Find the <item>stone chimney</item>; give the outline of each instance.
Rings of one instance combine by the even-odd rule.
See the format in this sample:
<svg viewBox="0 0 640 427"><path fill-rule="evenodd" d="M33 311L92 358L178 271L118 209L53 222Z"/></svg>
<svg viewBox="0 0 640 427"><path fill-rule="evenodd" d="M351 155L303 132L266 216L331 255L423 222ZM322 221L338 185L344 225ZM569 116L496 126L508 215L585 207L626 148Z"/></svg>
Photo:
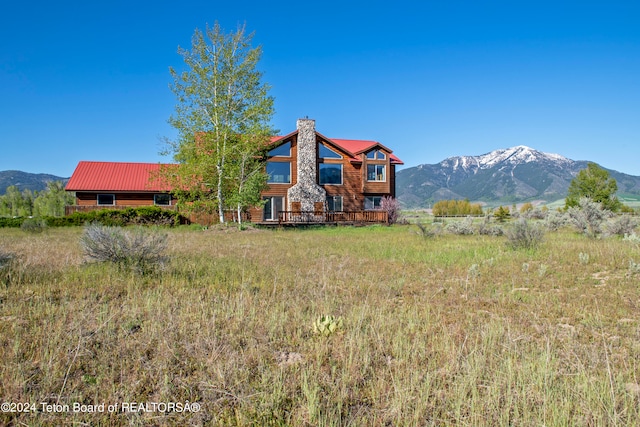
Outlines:
<svg viewBox="0 0 640 427"><path fill-rule="evenodd" d="M317 184L317 145L315 127L315 120L306 118L297 120L297 128L298 132L297 143L297 177L296 184L288 189L288 210L296 210L297 207L302 211L309 211L318 212L321 206L324 211L324 205L326 198L326 190Z"/></svg>

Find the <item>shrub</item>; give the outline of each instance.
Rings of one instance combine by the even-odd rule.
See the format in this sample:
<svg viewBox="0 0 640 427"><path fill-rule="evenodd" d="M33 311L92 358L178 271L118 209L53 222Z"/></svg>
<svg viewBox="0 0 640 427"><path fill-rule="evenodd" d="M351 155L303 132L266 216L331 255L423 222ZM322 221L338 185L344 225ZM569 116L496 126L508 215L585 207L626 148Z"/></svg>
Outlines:
<svg viewBox="0 0 640 427"><path fill-rule="evenodd" d="M25 218L20 227L23 231L33 233L40 233L44 231L47 227L47 222L43 219L29 218Z"/></svg>
<svg viewBox="0 0 640 427"><path fill-rule="evenodd" d="M572 207L567 210L570 220L577 229L582 233L590 237L594 238L602 233L602 225L605 219L609 218L612 214L611 211L604 209L601 204L594 202L587 198L581 198L578 206Z"/></svg>
<svg viewBox="0 0 640 427"><path fill-rule="evenodd" d="M435 224L432 226L427 226L417 221L415 225L419 228L418 234L425 239L434 237L438 236L442 234L442 226L439 224Z"/></svg>
<svg viewBox="0 0 640 427"><path fill-rule="evenodd" d="M128 230L118 227L108 226L95 223L87 225L81 238L81 245L85 254L89 259L99 262L112 262L120 268L130 268L139 273L145 274L163 266L167 259L164 253L167 246L167 235L159 232L141 228L140 227Z"/></svg>
<svg viewBox="0 0 640 427"><path fill-rule="evenodd" d="M514 249L536 249L542 241L544 236L544 230L538 225L524 219L520 219L504 232L507 237L508 245Z"/></svg>
<svg viewBox="0 0 640 427"><path fill-rule="evenodd" d="M551 231L556 231L563 227L567 225L568 219L564 212L554 211L549 211L544 221L544 224L547 229Z"/></svg>
<svg viewBox="0 0 640 427"><path fill-rule="evenodd" d="M607 235L615 235L623 237L632 234L638 225L638 219L629 215L622 215L611 218L604 223L604 233Z"/></svg>
<svg viewBox="0 0 640 427"><path fill-rule="evenodd" d="M502 227L497 225L491 224L491 215L486 215L483 221L480 225L478 229L478 233L482 235L497 236L502 236L504 232L503 231Z"/></svg>
<svg viewBox="0 0 640 427"><path fill-rule="evenodd" d="M468 217L461 221L454 221L450 223L446 226L446 230L452 234L461 235L470 235L474 234L473 221L472 217Z"/></svg>
<svg viewBox="0 0 640 427"><path fill-rule="evenodd" d="M389 196L385 196L381 198L380 207L381 209L387 212L388 216L388 224L394 224L397 222L400 212L400 205L397 199Z"/></svg>
<svg viewBox="0 0 640 427"><path fill-rule="evenodd" d="M500 222L503 222L511 216L509 209L502 206L501 206L495 211L494 215L496 219Z"/></svg>

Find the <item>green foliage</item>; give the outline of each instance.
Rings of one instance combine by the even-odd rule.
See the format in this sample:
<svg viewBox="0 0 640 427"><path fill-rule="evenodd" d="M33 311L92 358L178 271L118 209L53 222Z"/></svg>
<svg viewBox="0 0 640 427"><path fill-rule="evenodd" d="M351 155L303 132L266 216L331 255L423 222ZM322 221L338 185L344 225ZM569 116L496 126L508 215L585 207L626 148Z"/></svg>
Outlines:
<svg viewBox="0 0 640 427"><path fill-rule="evenodd" d="M36 216L40 217L47 216L64 216L64 206L73 204L74 200L74 196L64 190L64 186L62 182L52 182L47 183L47 187L44 191L34 192L27 190L20 192L17 187L11 186L7 188L5 195L0 196L0 217L17 217Z"/></svg>
<svg viewBox="0 0 640 427"><path fill-rule="evenodd" d="M329 336L341 330L343 326L343 321L342 317L335 317L331 315L322 315L314 321L313 327L315 333L325 336Z"/></svg>
<svg viewBox="0 0 640 427"><path fill-rule="evenodd" d="M243 26L233 33L225 34L216 21L213 28L207 27L205 34L196 29L192 38L191 50L178 49L186 65L186 71L179 73L174 68L169 69L174 80L171 88L179 101L169 122L178 132L178 140L168 142L167 153L172 153L181 166L166 171L165 177L173 187L180 189L174 193L180 202L199 200L208 202L210 206L217 208L221 224L225 222L224 210L228 208L239 209L259 203L260 192L266 183L266 172L259 160L270 142L270 136L275 133L269 124L273 113L273 98L268 95L269 86L260 82L263 74L255 69L261 56L261 48L251 48L252 34L247 35Z"/></svg>
<svg viewBox="0 0 640 427"><path fill-rule="evenodd" d="M147 225L174 226L189 222L188 219L178 212L164 209L156 206L147 206L149 207L129 208L121 210L110 209L106 209L84 212L76 212L68 216L62 217L44 217L32 220L37 221L43 221L45 226L52 227L75 226L82 226L87 223L96 222L106 225L116 226L137 225ZM24 222L30 222L30 218L0 218L0 228L5 227L22 227Z"/></svg>
<svg viewBox="0 0 640 427"><path fill-rule="evenodd" d="M40 233L44 231L47 227L47 222L43 219L31 218L27 218L23 220L23 221L20 227L23 231L31 233Z"/></svg>
<svg viewBox="0 0 640 427"><path fill-rule="evenodd" d="M442 200L435 203L433 207L433 216L445 216L468 215L482 215L483 212L481 204L471 204L469 200L465 199L466 200Z"/></svg>
<svg viewBox="0 0 640 427"><path fill-rule="evenodd" d="M508 219L511 215L509 208L506 208L502 206L501 206L495 211L494 216L499 222L503 222Z"/></svg>
<svg viewBox="0 0 640 427"><path fill-rule="evenodd" d="M587 198L596 203L600 203L605 210L617 212L621 207L621 203L616 196L617 188L617 183L615 179L611 177L607 171L594 163L589 163L586 169L581 170L576 177L571 182L569 186L567 198L565 200L565 208L578 207L581 198Z"/></svg>

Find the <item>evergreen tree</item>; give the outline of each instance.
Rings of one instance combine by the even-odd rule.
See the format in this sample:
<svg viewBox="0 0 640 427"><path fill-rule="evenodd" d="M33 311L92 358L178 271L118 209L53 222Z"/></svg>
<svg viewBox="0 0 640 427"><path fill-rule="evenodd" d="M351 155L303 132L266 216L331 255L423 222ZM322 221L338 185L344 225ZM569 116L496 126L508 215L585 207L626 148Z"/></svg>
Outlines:
<svg viewBox="0 0 640 427"><path fill-rule="evenodd" d="M594 163L589 163L586 169L581 170L571 182L568 190L568 194L565 200L565 208L575 207L579 206L581 198L587 198L596 203L600 203L603 208L614 212L619 210L621 206L621 202L616 198L617 187L617 183L615 179L610 176L609 172Z"/></svg>

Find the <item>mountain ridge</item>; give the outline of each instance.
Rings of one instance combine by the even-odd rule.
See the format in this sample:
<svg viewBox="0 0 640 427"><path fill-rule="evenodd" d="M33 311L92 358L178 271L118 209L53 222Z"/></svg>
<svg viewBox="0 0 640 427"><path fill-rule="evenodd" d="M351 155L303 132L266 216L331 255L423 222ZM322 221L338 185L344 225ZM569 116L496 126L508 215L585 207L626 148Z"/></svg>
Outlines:
<svg viewBox="0 0 640 427"><path fill-rule="evenodd" d="M16 186L21 191L27 190L34 191L41 191L47 189L47 183L53 181L61 181L66 184L69 178L59 177L51 174L41 173L31 173L15 170L6 170L4 171L0 171L0 195L5 195L7 187Z"/></svg>
<svg viewBox="0 0 640 427"><path fill-rule="evenodd" d="M501 148L479 156L455 156L447 158L436 164L424 164L400 170L396 174L396 194L402 205L408 208L425 207L439 200L454 199L468 199L473 201L490 203L515 203L536 200L554 201L566 197L569 184L579 171L585 168L590 161L576 161L555 153L547 153L522 145L508 148ZM618 183L618 193L640 196L640 178L605 168Z"/></svg>

